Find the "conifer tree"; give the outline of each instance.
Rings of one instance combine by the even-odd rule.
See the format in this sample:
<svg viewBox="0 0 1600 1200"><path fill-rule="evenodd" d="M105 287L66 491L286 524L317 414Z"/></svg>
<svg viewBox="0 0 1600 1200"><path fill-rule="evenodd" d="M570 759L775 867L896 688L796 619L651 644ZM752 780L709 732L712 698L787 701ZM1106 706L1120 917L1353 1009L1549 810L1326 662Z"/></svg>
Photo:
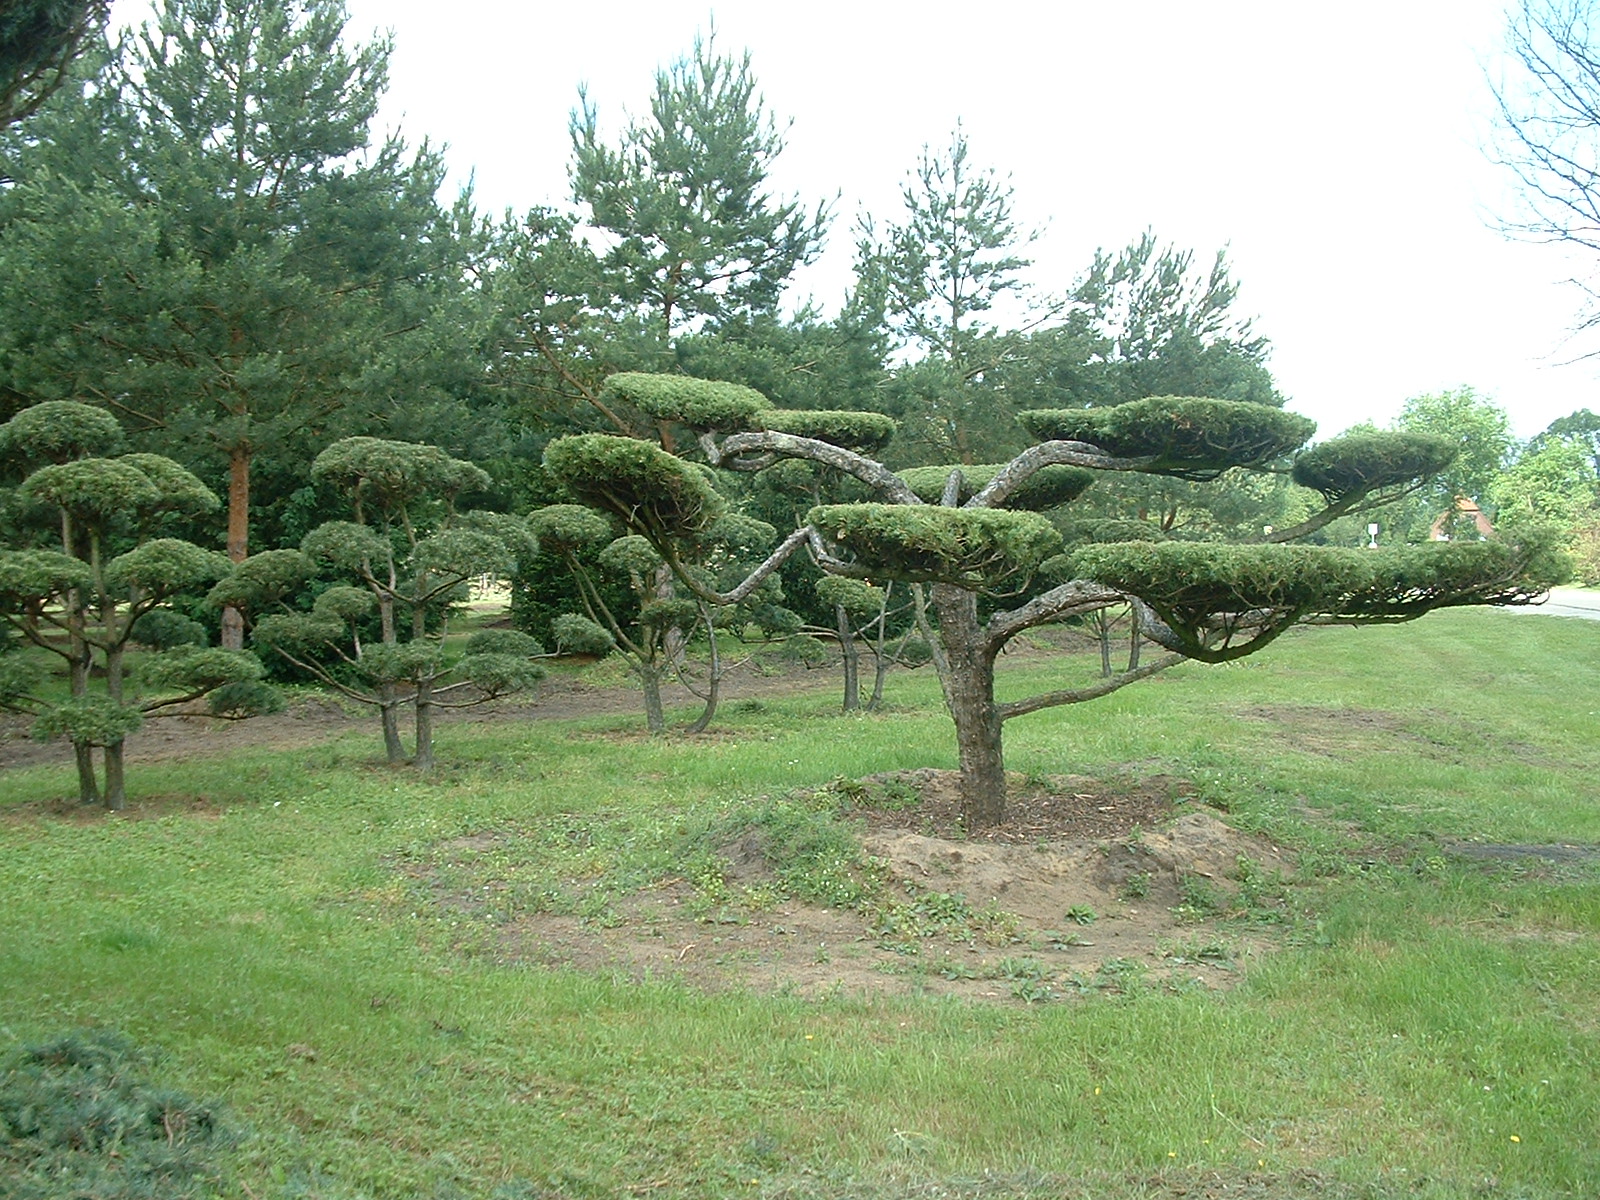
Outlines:
<svg viewBox="0 0 1600 1200"><path fill-rule="evenodd" d="M964 818L972 830L1004 818L1003 723L1043 708L1097 699L1182 662L1224 663L1259 651L1297 623L1404 622L1443 606L1527 603L1561 576L1566 567L1540 543L1431 545L1370 551L1290 544L1337 518L1411 488L1448 466L1453 447L1428 434L1362 434L1305 447L1313 422L1273 406L1186 397L1157 397L1099 409L1033 410L1020 418L1035 444L1005 464L975 467L960 464L899 475L847 445L858 414L811 414L806 434L787 432L759 397L739 399L677 379L643 399L654 418L691 430L709 463L733 471L763 471L788 458L824 464L856 479L876 496L866 503L818 505L746 580L724 592L708 589L685 568L684 550L703 534L721 503L703 472L645 443L596 435L551 443L546 466L572 493L651 541L688 591L710 602L738 603L803 544L830 574L928 585L940 643L935 658L957 734ZM1100 476L1123 471L1204 480L1231 469L1291 469L1299 483L1323 495L1324 509L1266 544L1115 542L1069 547L1040 511L1069 505ZM1131 602L1143 636L1166 651L1124 671L1002 703L995 694L995 660L1006 645L1025 631Z"/></svg>

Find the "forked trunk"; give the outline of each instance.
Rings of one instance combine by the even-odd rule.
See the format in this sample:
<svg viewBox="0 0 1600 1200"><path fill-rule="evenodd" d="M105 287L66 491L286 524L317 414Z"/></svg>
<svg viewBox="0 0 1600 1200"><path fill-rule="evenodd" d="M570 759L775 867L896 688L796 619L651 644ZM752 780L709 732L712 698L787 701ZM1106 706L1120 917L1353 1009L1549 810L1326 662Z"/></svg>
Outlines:
<svg viewBox="0 0 1600 1200"><path fill-rule="evenodd" d="M969 832L999 824L1005 816L1005 779L1002 748L1002 726L994 699L994 653L985 644L977 617L976 594L939 584L933 588L933 603L939 618L939 632L948 661L948 675L942 680L947 705L956 727L960 772L960 792L964 824Z"/></svg>

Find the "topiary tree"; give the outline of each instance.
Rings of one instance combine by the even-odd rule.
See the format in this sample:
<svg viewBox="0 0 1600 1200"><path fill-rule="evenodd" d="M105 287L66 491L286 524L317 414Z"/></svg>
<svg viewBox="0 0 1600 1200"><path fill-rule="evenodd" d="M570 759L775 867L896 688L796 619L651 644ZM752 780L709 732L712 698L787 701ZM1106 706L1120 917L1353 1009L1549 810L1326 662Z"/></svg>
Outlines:
<svg viewBox="0 0 1600 1200"><path fill-rule="evenodd" d="M548 448L545 465L565 486L651 541L687 589L711 603L738 602L802 543L832 575L926 585L937 622L936 663L957 735L964 816L970 829L996 824L1006 813L1001 728L1009 720L1048 707L1096 699L1184 661L1225 662L1261 650L1290 627L1303 622L1363 623L1408 620L1448 605L1528 603L1564 570L1544 546L1492 543L1357 550L1289 544L1337 518L1416 487L1444 461L1437 440L1416 433L1336 439L1304 451L1315 426L1305 418L1262 404L1162 396L1098 409L1034 411L1020 418L1037 443L993 471L943 467L915 486L864 454L826 440L768 429L756 418L745 431L725 432L698 407L691 389L681 388L672 405L652 414L693 428L710 463L732 471L761 471L788 457L821 463L861 481L877 498L869 502L815 506L795 532L737 587L721 593L702 587L684 567L680 546L698 536L718 501L709 481L696 468L646 444L613 438L559 439ZM1032 508L1058 506L1105 472L1133 472L1204 481L1233 468L1261 472L1292 470L1304 462L1300 477L1328 500L1323 511L1256 544L1118 542L1088 545L1067 554L1056 526ZM995 658L1008 643L1028 630L1131 603L1142 635L1167 652L1090 683L1003 702L995 700ZM670 477L677 489L655 486Z"/></svg>
<svg viewBox="0 0 1600 1200"><path fill-rule="evenodd" d="M14 463L32 454L54 460L26 475L19 497L59 532L59 549L0 550L0 618L34 645L66 661L69 697L59 701L25 659L10 655L0 678L0 703L14 710L38 713L37 734L68 737L75 748L81 801L120 810L126 803L123 743L147 715L169 712L208 696L210 715L240 718L275 706L277 696L261 683L262 669L254 655L208 648L192 629L166 642L151 632L165 619L170 634L184 618L162 606L178 595L209 586L231 570L226 557L178 539L152 537L163 518L216 511L220 501L197 478L172 460L152 454L94 455L120 446L120 428L105 411L72 402L49 402L24 410L0 429L0 453ZM126 670L126 648L137 638L159 650L143 661L136 692ZM103 790L92 757L98 747L104 754ZM96 672L102 686L90 687Z"/></svg>
<svg viewBox="0 0 1600 1200"><path fill-rule="evenodd" d="M450 609L468 580L483 574L511 575L519 559L532 556L538 545L524 523L499 513L455 511L460 496L487 487L490 477L479 468L431 446L357 436L328 446L312 464L312 477L345 495L355 520L326 522L309 532L299 550L270 551L250 557L208 597L213 606L238 608L251 624L254 643L271 650L346 696L378 709L388 762L432 769L434 710L479 704L532 686L543 676L542 649L530 636L505 631L470 639L459 656L445 651ZM324 570L345 581L318 594L309 613L292 611L285 602ZM399 729L399 711L408 705L414 711L414 751L408 757ZM375 621L379 637L372 641L365 630Z"/></svg>
<svg viewBox="0 0 1600 1200"><path fill-rule="evenodd" d="M558 649L571 653L620 652L641 684L648 730L657 735L666 729L661 687L669 675L677 678L703 701L702 711L687 731L700 733L710 724L719 702L721 682L728 669L716 639L719 607L728 621L742 620L745 606L714 606L701 597L678 595L672 570L647 538L634 534L618 537L614 523L583 504L556 504L534 511L528 520L544 551L558 556L572 575L583 612L563 614L552 623ZM767 524L725 514L707 520L692 544L692 567L680 560L679 569L691 569L702 590L717 583L716 572L740 571L752 545L767 544L776 534ZM625 579L638 607L631 619L607 603L597 572ZM690 639L699 632L706 636L708 662L701 678L689 669L685 653ZM770 605L778 598L775 580L750 598ZM629 454L633 443L614 438Z"/></svg>

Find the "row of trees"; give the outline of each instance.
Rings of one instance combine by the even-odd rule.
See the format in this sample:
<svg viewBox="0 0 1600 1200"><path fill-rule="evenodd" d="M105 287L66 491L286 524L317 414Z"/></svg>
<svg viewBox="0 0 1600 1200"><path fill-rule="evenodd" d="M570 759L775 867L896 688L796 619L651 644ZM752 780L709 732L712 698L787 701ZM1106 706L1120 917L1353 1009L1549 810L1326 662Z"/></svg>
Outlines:
<svg viewBox="0 0 1600 1200"><path fill-rule="evenodd" d="M643 684L651 728L664 724L658 688L690 639L718 629L830 629L849 656L861 630L883 651L891 620L921 626L958 727L969 821L988 824L1003 811L1000 724L1043 706L1096 697L1183 660L1214 661L1259 649L1296 621L1404 619L1444 604L1523 601L1551 578L1548 560L1503 546L1414 559L1308 552L1376 505L1418 498L1458 448L1425 430L1370 431L1308 448L1311 424L1284 411L1223 255L1206 264L1148 234L1097 258L1063 295L1034 294L1008 180L977 165L961 130L908 175L902 214L857 227L857 283L837 314L781 307L793 271L819 253L829 213L770 193L766 178L783 136L759 97L748 60L705 43L659 74L650 106L609 141L588 95L571 115L573 205L494 220L436 199L444 164L434 149L370 137L390 47L347 45L335 0L166 0L155 23L107 49L0 139L0 384L16 489L1 514L13 549L0 564L0 614L36 644L67 658L73 701L88 701L95 654L108 682L93 715L59 725L77 745L84 798L99 795L89 754L104 748L108 799L119 801L121 744L135 717L215 693L217 715L239 715L269 702L245 645L377 709L390 759L430 764L433 710L529 685L542 649L507 632L445 654L449 607L473 574L522 571L519 610L546 645L623 651ZM1074 618L1108 627L1117 612L1165 652L1028 702L995 703L994 656L1028 628ZM151 618L183 610L221 627L208 687L155 673L138 703L119 690L123 648L163 641ZM711 637L700 725L711 719L725 666ZM412 707L415 749L403 746L397 714ZM17 706L51 702L18 684Z"/></svg>

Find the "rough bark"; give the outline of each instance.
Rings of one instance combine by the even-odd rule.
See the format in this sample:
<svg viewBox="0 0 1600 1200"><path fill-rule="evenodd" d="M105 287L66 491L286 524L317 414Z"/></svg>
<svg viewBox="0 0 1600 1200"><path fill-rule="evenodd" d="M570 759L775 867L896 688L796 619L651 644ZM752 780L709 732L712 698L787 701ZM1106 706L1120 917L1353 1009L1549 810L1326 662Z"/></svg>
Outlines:
<svg viewBox="0 0 1600 1200"><path fill-rule="evenodd" d="M956 728L960 771L960 793L964 824L969 831L993 826L1003 819L1005 807L1005 780L1002 746L1002 724L994 699L994 667L996 650L984 636L977 617L977 595L948 585L936 585L931 593L948 662L948 676L943 680L947 704Z"/></svg>
<svg viewBox="0 0 1600 1200"><path fill-rule="evenodd" d="M387 684L377 689L379 700L378 704L386 754L386 761L393 766L403 765L407 758L399 730L398 701L395 685Z"/></svg>
<svg viewBox="0 0 1600 1200"><path fill-rule="evenodd" d="M859 652L849 614L843 605L836 606L836 629L843 658L844 689L842 711L848 713L858 711L860 707L859 684Z"/></svg>
<svg viewBox="0 0 1600 1200"><path fill-rule="evenodd" d="M231 562L238 564L248 558L249 542L248 532L249 524L251 452L249 445L236 445L229 450L229 476L226 541L226 551ZM221 613L220 644L224 649L239 650L243 648L245 624L242 612L229 606Z"/></svg>
<svg viewBox="0 0 1600 1200"><path fill-rule="evenodd" d="M432 696L432 681L426 680L418 682L415 698L415 747L412 765L420 771L431 771L435 764L432 741L434 704Z"/></svg>
<svg viewBox="0 0 1600 1200"><path fill-rule="evenodd" d="M641 663L636 664L641 680L648 731L655 736L665 732L665 721L663 704L660 687L660 674L652 664Z"/></svg>

